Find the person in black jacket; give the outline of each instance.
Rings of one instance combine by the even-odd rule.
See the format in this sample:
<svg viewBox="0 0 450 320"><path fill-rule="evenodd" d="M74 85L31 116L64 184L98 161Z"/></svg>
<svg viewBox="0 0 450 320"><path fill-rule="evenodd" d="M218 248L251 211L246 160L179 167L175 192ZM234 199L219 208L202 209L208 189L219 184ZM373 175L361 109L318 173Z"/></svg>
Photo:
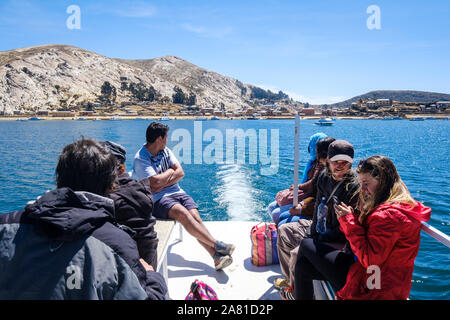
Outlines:
<svg viewBox="0 0 450 320"><path fill-rule="evenodd" d="M114 199L115 209L115 218L119 224L131 228L134 233L132 237L136 242L140 256L143 259L156 270L157 264L157 251L158 239L154 227L156 220L152 215L153 205L153 200L150 187L147 180L139 182L131 178L126 171L126 151L124 147L116 143L109 141L105 141L104 144L117 159L118 180L119 186L117 190L109 194L109 198Z"/></svg>
<svg viewBox="0 0 450 320"><path fill-rule="evenodd" d="M344 140L337 140L329 145L328 158L326 169L322 171L318 177L316 185L317 187L315 209L312 221L311 232L311 237L315 239L323 242L344 244L348 241L340 229L340 225L335 212L334 207L333 196L341 202L351 205L355 205L358 198L359 181L356 172L352 169L352 165L354 153L353 146L348 142ZM328 214L326 224L326 231L322 233L317 232L317 211L322 198L325 198L328 209Z"/></svg>
<svg viewBox="0 0 450 320"><path fill-rule="evenodd" d="M354 261L354 256L347 244L347 240L340 229L340 225L335 212L334 203L344 203L352 206L356 204L358 198L359 182L357 174L351 169L354 155L354 147L346 140L336 140L328 147L328 155L327 168L320 175L317 182L317 190L315 210L310 231L312 237L303 239L300 246L295 267L295 280L294 287L296 300L303 300L313 299L313 280L329 280L336 291L344 286L349 269ZM323 197L328 208L325 231L317 227L319 205Z"/></svg>
<svg viewBox="0 0 450 320"><path fill-rule="evenodd" d="M162 275L153 271L140 259L136 244L131 237L117 226L114 217L114 202L105 196L116 188L117 181L116 160L113 155L98 142L91 139L82 139L65 147L60 155L56 171L57 189L48 192L34 202L28 204L24 210L0 215L0 299L16 300L45 299L74 299L78 300L93 299L137 299L165 300L167 293L167 287Z"/></svg>

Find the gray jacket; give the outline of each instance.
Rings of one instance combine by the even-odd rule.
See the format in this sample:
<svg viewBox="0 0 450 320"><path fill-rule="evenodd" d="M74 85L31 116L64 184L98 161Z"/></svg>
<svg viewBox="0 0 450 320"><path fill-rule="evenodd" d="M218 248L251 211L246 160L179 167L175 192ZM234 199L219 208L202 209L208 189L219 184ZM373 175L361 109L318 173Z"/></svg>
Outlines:
<svg viewBox="0 0 450 320"><path fill-rule="evenodd" d="M112 200L89 193L75 192L67 188L60 188L47 193L37 201L26 206L24 210L0 215L0 299L157 299L165 299L167 288L163 278L159 273L146 271L139 261L139 256L136 244L128 234L116 226L114 220L114 204Z"/></svg>

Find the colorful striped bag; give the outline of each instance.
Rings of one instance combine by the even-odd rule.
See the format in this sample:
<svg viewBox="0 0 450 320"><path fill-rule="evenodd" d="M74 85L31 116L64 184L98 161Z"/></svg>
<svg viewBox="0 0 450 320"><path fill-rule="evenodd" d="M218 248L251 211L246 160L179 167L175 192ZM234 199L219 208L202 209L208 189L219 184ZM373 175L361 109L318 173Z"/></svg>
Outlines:
<svg viewBox="0 0 450 320"><path fill-rule="evenodd" d="M273 223L268 222L256 225L251 229L252 253L251 251L253 265L258 266L265 266L273 264L278 264L279 262L277 251L277 226Z"/></svg>

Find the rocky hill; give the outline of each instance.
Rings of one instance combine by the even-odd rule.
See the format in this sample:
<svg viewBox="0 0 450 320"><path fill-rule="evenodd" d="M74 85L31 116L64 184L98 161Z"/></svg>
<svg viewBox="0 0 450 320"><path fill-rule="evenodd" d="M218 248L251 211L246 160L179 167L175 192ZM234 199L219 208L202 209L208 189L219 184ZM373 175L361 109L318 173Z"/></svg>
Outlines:
<svg viewBox="0 0 450 320"><path fill-rule="evenodd" d="M405 102L427 103L431 103L442 100L449 101L450 99L450 94L443 93L427 92L421 91L399 90L380 90L378 91L374 91L358 96L352 98L341 102L329 105L329 107L336 108L350 107L353 102L358 102L361 98L361 100L374 99L390 99L394 101Z"/></svg>
<svg viewBox="0 0 450 320"><path fill-rule="evenodd" d="M0 52L0 112L10 113L14 110L34 111L41 110L64 110L91 102L105 101L116 105L133 100L146 101L172 101L176 85L188 97L194 97L195 106L218 107L223 103L226 110L235 110L243 106L248 106L248 102L255 87L242 83L238 80L203 69L177 57L169 56L148 60L126 60L109 58L77 47L62 45L46 45Z"/></svg>
<svg viewBox="0 0 450 320"><path fill-rule="evenodd" d="M228 107L236 108L247 104L246 102L250 97L252 86L246 85L235 79L223 76L217 73L206 70L175 56L167 56L148 60L117 60L133 67L147 71L158 78L163 80L160 86L168 85L166 92L171 92L174 86L170 84L175 84L182 88L185 93L193 93L197 96L198 104L208 106L218 106L223 103Z"/></svg>

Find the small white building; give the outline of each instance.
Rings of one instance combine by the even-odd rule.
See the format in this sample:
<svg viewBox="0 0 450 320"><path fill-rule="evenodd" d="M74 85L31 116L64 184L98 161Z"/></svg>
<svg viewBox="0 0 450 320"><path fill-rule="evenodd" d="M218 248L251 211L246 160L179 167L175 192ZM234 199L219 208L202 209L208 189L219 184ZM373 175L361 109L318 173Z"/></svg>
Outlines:
<svg viewBox="0 0 450 320"><path fill-rule="evenodd" d="M47 110L38 110L36 114L39 116L49 116L49 111Z"/></svg>
<svg viewBox="0 0 450 320"><path fill-rule="evenodd" d="M71 111L53 111L52 113L51 111L51 116L54 117L74 117L75 115L76 114Z"/></svg>
<svg viewBox="0 0 450 320"><path fill-rule="evenodd" d="M450 101L440 101L436 102L436 104L437 108L441 109L450 108Z"/></svg>
<svg viewBox="0 0 450 320"><path fill-rule="evenodd" d="M200 112L204 115L213 115L214 111L214 108L210 107L205 107L201 108Z"/></svg>
<svg viewBox="0 0 450 320"><path fill-rule="evenodd" d="M390 106L392 105L392 100L390 99L376 99L375 102L375 104L377 107Z"/></svg>
<svg viewBox="0 0 450 320"><path fill-rule="evenodd" d="M376 102L372 100L366 102L366 106L370 109L372 109L376 108Z"/></svg>

